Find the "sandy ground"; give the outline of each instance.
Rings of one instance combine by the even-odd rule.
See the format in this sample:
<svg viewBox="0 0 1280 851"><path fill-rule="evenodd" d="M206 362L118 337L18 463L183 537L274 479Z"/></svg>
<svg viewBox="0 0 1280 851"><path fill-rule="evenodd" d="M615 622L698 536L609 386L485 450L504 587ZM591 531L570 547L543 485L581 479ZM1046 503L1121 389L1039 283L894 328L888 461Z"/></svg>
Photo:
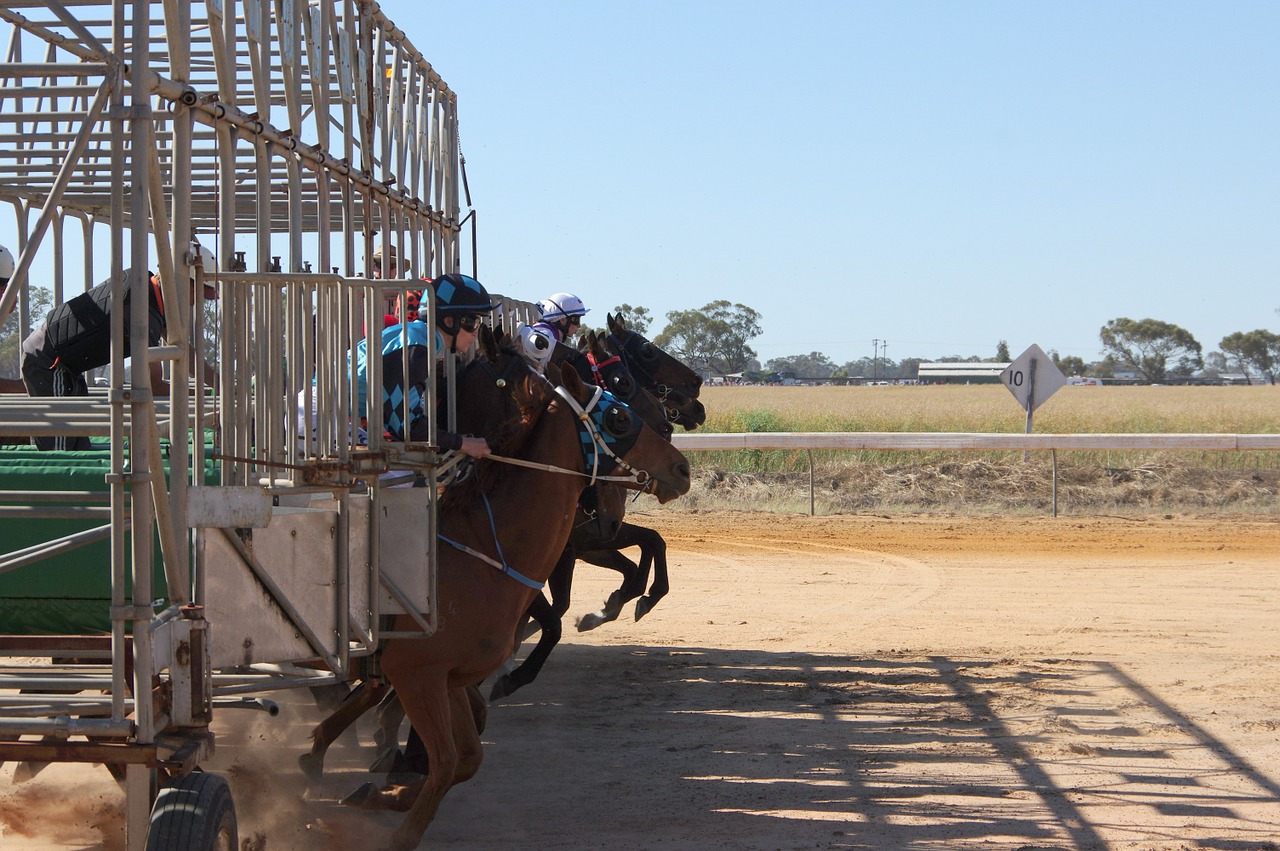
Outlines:
<svg viewBox="0 0 1280 851"><path fill-rule="evenodd" d="M1280 849L1280 518L1098 518L826 517L656 511L635 517L668 539L672 593L639 624L625 617L588 634L569 631L538 682L491 708L480 776L450 793L422 846L467 849L655 848L674 849L1203 849L1237 851ZM400 817L340 809L334 801L369 777L370 726L330 753L327 779L308 791L294 762L316 711L290 695L279 719L247 713L228 718L216 762L231 775L244 837L268 849L374 848ZM15 787L10 766L0 771L0 848L114 849L120 846L115 790L101 769L57 768ZM590 611L616 583L614 573L580 566L572 613Z"/></svg>

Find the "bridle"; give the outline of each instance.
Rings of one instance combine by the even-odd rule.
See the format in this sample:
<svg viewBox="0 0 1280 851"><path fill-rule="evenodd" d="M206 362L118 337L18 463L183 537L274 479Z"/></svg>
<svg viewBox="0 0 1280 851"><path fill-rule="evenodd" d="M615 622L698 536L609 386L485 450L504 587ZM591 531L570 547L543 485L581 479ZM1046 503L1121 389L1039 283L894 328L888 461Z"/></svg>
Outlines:
<svg viewBox="0 0 1280 851"><path fill-rule="evenodd" d="M668 404L673 393L687 401L693 395L658 380L656 371L647 361L657 359L652 357L646 358L641 349L647 341L637 333L629 329L624 329L626 335L623 339L617 332L611 331L606 339L612 349L618 352L629 370L642 384L661 406L668 421L676 423L681 415L677 405Z"/></svg>
<svg viewBox="0 0 1280 851"><path fill-rule="evenodd" d="M486 457L490 460L555 473L588 477L590 485L600 481L631 482L646 491L653 480L647 471L637 470L620 456L634 446L644 426L636 417L624 434L609 429L607 419L612 411L621 409L631 416L629 408L603 387L596 386L587 405L580 404L566 388L557 385L553 390L575 415L575 423L589 474L562 467L492 454ZM495 559L469 546L438 533L439 540L493 567L503 574L532 589L540 591L546 584L530 579L508 564L502 549L488 495L481 491L498 557ZM498 387L506 387L513 367L521 366L528 369L522 358L514 355L506 368L500 372L485 358L479 358L472 364L483 364ZM604 475L603 473L618 469L626 471L625 475ZM542 381L548 381L545 377L533 371ZM549 396L546 405L555 399Z"/></svg>
<svg viewBox="0 0 1280 851"><path fill-rule="evenodd" d="M648 472L634 468L620 456L633 447L640 431L639 424L626 435L612 435L605 422L608 412L617 408L630 409L602 387L595 387L591 400L584 406L577 401L566 388L558 386L553 390L574 414L585 463L590 472L586 472L504 456L488 455L488 459L517 466L587 478L590 485L599 482L625 482L638 485L645 490L653 480ZM623 475L605 475L616 468L627 472ZM615 451L610 444L618 444L620 451Z"/></svg>

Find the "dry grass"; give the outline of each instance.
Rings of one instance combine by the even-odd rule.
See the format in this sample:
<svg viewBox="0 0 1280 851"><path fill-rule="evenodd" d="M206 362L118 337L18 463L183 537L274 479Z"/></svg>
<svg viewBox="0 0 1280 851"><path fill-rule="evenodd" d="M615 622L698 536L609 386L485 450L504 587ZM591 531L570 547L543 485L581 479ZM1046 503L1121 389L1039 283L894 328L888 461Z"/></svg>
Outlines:
<svg viewBox="0 0 1280 851"><path fill-rule="evenodd" d="M817 513L891 512L1044 513L1054 502L1054 458L1043 452L1024 462L1020 453L933 452L814 452L814 508ZM702 395L708 411L707 432L833 431L1021 433L1026 417L1006 389L998 385L907 387L708 387ZM1172 511L1270 513L1280 512L1280 453L1058 452L1057 499L1059 511L1089 513ZM1268 387L1065 387L1035 413L1036 433L1272 433L1280 429L1280 388ZM809 455L803 452L690 452L696 472L694 492L672 506L687 510L751 507L764 510L809 512Z"/></svg>
<svg viewBox="0 0 1280 851"><path fill-rule="evenodd" d="M1014 398L1002 385L895 387L707 387L701 397L708 411L707 432L782 431L1023 432L1026 417ZM1068 387L1060 389L1035 413L1035 431L1050 433L1274 433L1280 426L1280 388L1268 386L1238 387Z"/></svg>

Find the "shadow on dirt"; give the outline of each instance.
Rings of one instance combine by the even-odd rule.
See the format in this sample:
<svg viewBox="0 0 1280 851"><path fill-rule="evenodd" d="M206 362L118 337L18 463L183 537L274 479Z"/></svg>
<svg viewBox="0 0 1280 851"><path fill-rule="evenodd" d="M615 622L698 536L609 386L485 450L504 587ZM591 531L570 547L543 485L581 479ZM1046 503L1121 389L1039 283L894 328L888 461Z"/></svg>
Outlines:
<svg viewBox="0 0 1280 851"><path fill-rule="evenodd" d="M1121 840L1169 841L1179 848L1272 850L1280 818L1280 786L1206 730L1108 662L1070 660L960 660L941 657L867 658L693 648L564 646L538 682L491 709L486 765L477 779L451 793L431 834L435 840L492 847L524 841L546 848L592 845L591 836L652 848L917 848L1104 849ZM510 817L489 825L475 808L496 797Z"/></svg>

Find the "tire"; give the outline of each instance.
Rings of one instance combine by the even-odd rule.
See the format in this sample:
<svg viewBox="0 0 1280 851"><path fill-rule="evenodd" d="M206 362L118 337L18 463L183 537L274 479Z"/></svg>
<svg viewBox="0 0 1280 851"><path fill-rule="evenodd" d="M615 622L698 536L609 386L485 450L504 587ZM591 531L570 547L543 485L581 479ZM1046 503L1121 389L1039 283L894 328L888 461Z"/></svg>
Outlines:
<svg viewBox="0 0 1280 851"><path fill-rule="evenodd" d="M146 847L147 851L238 851L238 831L234 805L227 781L219 775L194 771L161 790L152 809Z"/></svg>

